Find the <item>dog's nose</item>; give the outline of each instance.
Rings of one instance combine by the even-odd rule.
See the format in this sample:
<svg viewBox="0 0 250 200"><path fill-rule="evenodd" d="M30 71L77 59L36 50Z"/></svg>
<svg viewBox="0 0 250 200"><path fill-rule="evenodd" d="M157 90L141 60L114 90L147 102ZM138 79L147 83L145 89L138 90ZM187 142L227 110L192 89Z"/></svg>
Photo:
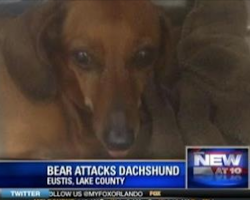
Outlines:
<svg viewBox="0 0 250 200"><path fill-rule="evenodd" d="M132 130L111 130L107 133L108 135L106 139L106 144L108 149L114 151L124 151L129 149L132 145L134 141L134 135Z"/></svg>
<svg viewBox="0 0 250 200"><path fill-rule="evenodd" d="M129 128L126 117L124 112L118 111L111 113L110 121L108 127L105 132L104 136L104 140L106 144L108 149L114 151L123 151L127 150L132 146L134 142L134 138L135 138L133 129Z"/></svg>

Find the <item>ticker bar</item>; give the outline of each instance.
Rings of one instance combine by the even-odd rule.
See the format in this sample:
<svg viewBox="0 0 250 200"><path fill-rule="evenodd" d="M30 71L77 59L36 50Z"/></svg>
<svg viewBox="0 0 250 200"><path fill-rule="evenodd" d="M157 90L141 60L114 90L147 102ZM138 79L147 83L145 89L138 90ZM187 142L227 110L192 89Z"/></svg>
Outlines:
<svg viewBox="0 0 250 200"><path fill-rule="evenodd" d="M229 200L250 199L250 190L88 190L71 190L39 189L2 189L0 193L2 199L49 199L47 198L56 199L111 199L109 198L116 199L163 199L167 200L170 199L174 200L181 199L193 200L206 199L210 200L223 199Z"/></svg>
<svg viewBox="0 0 250 200"><path fill-rule="evenodd" d="M126 199L131 198L135 199L138 198L160 198L158 197L167 198L171 197L174 198L214 198L246 198L250 199L250 190L50 190L50 197L57 198L67 197L70 198L82 198L86 199L101 198L117 198L122 199L122 198Z"/></svg>

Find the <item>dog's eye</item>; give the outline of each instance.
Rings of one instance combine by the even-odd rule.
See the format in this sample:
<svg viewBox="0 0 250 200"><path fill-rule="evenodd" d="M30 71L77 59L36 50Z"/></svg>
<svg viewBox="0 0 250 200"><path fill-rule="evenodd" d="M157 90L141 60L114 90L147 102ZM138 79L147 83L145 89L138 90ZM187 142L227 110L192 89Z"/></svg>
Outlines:
<svg viewBox="0 0 250 200"><path fill-rule="evenodd" d="M85 51L75 51L77 52L73 52L73 58L77 65L84 69L89 69L92 62L92 59L89 53Z"/></svg>
<svg viewBox="0 0 250 200"><path fill-rule="evenodd" d="M153 65L153 64L155 60L155 51L151 48L147 48L137 51L132 60L132 65L136 67L147 67Z"/></svg>

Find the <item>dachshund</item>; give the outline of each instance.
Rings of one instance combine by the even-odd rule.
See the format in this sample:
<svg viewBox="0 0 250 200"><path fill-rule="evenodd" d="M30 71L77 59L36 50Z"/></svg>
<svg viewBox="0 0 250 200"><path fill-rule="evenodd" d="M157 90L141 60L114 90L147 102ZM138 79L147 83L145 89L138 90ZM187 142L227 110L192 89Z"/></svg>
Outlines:
<svg viewBox="0 0 250 200"><path fill-rule="evenodd" d="M178 158L178 151L183 152L184 148L179 134L172 109L167 98L163 98L159 86L165 75L171 77L175 70L168 65L171 49L171 36L169 23L165 15L163 16L161 10L150 1L102 0L75 0L71 1L48 1L43 5L29 11L21 16L5 20L1 30L0 86L1 94L1 119L3 126L1 138L4 143L2 154L7 157L50 158L138 158L144 156L148 158Z"/></svg>

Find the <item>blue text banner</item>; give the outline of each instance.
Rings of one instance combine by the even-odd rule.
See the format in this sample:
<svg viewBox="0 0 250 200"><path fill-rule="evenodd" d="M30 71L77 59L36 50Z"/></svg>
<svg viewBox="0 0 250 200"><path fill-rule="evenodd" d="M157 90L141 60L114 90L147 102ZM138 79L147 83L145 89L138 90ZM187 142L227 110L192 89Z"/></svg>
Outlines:
<svg viewBox="0 0 250 200"><path fill-rule="evenodd" d="M90 188L109 189L120 188L124 189L133 188L147 189L152 188L185 188L185 161L12 161L2 161L0 164L0 188Z"/></svg>

